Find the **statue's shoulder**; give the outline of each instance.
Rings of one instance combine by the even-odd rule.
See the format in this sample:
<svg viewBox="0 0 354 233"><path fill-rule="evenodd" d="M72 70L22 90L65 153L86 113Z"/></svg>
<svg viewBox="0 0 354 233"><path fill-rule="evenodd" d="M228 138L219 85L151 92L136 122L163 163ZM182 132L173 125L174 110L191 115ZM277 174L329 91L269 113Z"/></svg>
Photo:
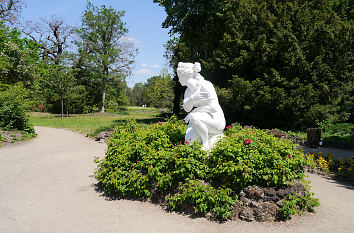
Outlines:
<svg viewBox="0 0 354 233"><path fill-rule="evenodd" d="M209 81L205 80L204 79L201 83L204 88L210 89L214 89L214 85Z"/></svg>

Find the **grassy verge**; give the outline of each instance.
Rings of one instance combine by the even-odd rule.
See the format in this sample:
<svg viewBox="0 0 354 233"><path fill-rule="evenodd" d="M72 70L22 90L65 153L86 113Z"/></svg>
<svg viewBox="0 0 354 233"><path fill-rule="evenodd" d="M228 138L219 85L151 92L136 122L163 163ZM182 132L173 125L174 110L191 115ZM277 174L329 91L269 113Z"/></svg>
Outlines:
<svg viewBox="0 0 354 233"><path fill-rule="evenodd" d="M331 146L335 145L340 146L345 146L354 147L354 124L348 123L339 123L333 124L328 123L326 124L322 124L320 127L322 131L322 140L324 144L324 145ZM288 133L292 136L293 136L306 140L307 136L305 131L289 131Z"/></svg>
<svg viewBox="0 0 354 233"><path fill-rule="evenodd" d="M74 114L67 117L62 118L57 114L42 113L34 112L30 113L30 121L33 125L38 126L43 126L57 128L63 128L72 130L80 133L87 134L91 135L95 133L109 128L127 119L134 119L141 124L147 124L157 122L161 120L160 113L160 109L150 108L132 107L128 107L126 111L124 111L113 113L109 113L101 114L97 113L91 114Z"/></svg>
<svg viewBox="0 0 354 233"><path fill-rule="evenodd" d="M3 145L17 142L18 141L26 141L36 137L36 134L34 133L30 133L23 131L9 131L1 130L0 128L0 147Z"/></svg>
<svg viewBox="0 0 354 233"><path fill-rule="evenodd" d="M322 131L322 135L323 141L327 143L328 144L334 144L345 145L354 146L354 124L346 123L339 123L335 124L328 124L324 125L321 127Z"/></svg>

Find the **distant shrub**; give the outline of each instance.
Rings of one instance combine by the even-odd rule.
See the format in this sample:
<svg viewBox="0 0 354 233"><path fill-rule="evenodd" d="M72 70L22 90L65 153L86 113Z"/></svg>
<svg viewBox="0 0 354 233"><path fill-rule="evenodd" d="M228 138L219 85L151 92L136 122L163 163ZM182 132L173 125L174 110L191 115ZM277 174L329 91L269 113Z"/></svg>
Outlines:
<svg viewBox="0 0 354 233"><path fill-rule="evenodd" d="M3 91L0 91L0 128L7 130L15 130L24 131L30 133L34 133L34 127L29 123L29 119L27 114L27 110L29 106L29 102L27 100L27 92L22 86L16 85L9 88Z"/></svg>
<svg viewBox="0 0 354 233"><path fill-rule="evenodd" d="M225 220L230 218L234 203L238 200L237 193L245 186L256 185L266 187L277 187L288 185L292 182L303 179L304 175L304 167L309 163L305 156L290 141L278 139L260 130L252 128L247 130L235 125L227 129L224 136L210 152L203 151L198 143L189 143L184 141L186 125L182 122L173 117L166 122L160 122L145 128L138 126L136 122L131 120L122 125L118 125L108 143L108 147L105 158L96 161L98 165L95 174L106 192L125 198L133 198L142 200L166 197L164 201L169 209L191 212L198 214L211 214L214 219Z"/></svg>

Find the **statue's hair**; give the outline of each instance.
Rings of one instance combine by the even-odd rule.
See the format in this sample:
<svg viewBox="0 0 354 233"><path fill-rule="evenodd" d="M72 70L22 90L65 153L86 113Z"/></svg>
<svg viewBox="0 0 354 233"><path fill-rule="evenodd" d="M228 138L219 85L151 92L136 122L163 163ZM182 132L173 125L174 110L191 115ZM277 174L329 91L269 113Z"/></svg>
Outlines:
<svg viewBox="0 0 354 233"><path fill-rule="evenodd" d="M201 70L201 66L199 62L195 62L193 68L193 70L199 73Z"/></svg>
<svg viewBox="0 0 354 233"><path fill-rule="evenodd" d="M197 73L194 78L198 80L204 80L204 79L199 73L201 70L201 66L199 62L195 62L193 65L193 63L185 62L180 62L178 63L178 67L177 69L183 70L192 68L195 73Z"/></svg>

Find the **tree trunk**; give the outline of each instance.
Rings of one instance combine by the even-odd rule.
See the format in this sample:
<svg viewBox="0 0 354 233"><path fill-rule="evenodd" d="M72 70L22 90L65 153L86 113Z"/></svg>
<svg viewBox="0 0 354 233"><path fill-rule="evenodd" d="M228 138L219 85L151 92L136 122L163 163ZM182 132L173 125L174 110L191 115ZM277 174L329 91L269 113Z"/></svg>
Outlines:
<svg viewBox="0 0 354 233"><path fill-rule="evenodd" d="M101 112L99 113L105 113L105 103L106 93L106 89L104 89L102 95L102 103Z"/></svg>
<svg viewBox="0 0 354 233"><path fill-rule="evenodd" d="M101 112L99 113L105 113L105 101L107 89L106 86L107 79L106 79L108 76L108 67L106 66L103 67L103 72L104 76L102 81L103 87L102 99L102 103Z"/></svg>
<svg viewBox="0 0 354 233"><path fill-rule="evenodd" d="M176 74L173 80L175 82L174 89L175 97L174 95L173 106L173 114L175 114L178 118L180 115L180 101L182 97L183 89L183 88L180 84L178 80L178 78Z"/></svg>
<svg viewBox="0 0 354 233"><path fill-rule="evenodd" d="M62 98L61 103L61 118L63 119L64 103L64 101Z"/></svg>
<svg viewBox="0 0 354 233"><path fill-rule="evenodd" d="M308 128L306 129L307 135L307 141L309 145L310 146L314 148L315 148L319 147L321 139L321 129L315 128Z"/></svg>

